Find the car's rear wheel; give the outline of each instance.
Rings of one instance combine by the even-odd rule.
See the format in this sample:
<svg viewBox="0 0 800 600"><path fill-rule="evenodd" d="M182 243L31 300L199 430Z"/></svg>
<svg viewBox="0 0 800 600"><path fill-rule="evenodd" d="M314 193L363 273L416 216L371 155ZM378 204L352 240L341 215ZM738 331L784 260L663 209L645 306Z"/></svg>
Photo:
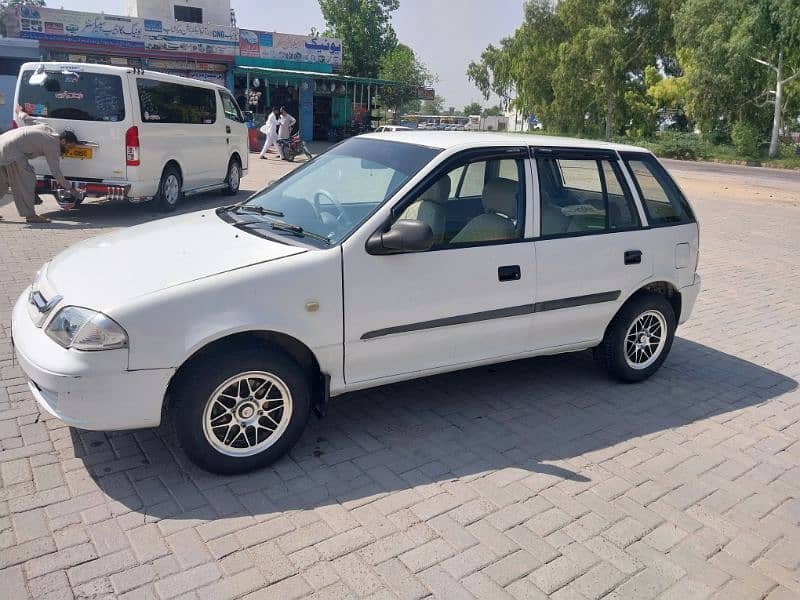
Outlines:
<svg viewBox="0 0 800 600"><path fill-rule="evenodd" d="M227 195L235 195L238 193L240 185L242 170L239 161L235 158L231 158L228 167L228 169L225 181L226 186L223 191Z"/></svg>
<svg viewBox="0 0 800 600"><path fill-rule="evenodd" d="M158 191L155 198L157 209L162 212L171 212L175 210L182 194L182 179L180 173L176 167L172 165L167 165L164 170L159 185Z"/></svg>
<svg viewBox="0 0 800 600"><path fill-rule="evenodd" d="M284 455L297 441L305 428L311 409L310 388L307 375L293 360L280 351L255 348L244 348L208 356L188 368L179 381L175 391L176 400L172 409L172 418L178 439L189 457L201 468L220 474L242 473L268 465Z"/></svg>
<svg viewBox="0 0 800 600"><path fill-rule="evenodd" d="M674 338L676 319L672 305L663 295L652 293L645 293L635 297L625 304L609 325L602 342L595 350L595 356L611 375L623 381L633 382L645 380L658 370L668 355Z"/></svg>

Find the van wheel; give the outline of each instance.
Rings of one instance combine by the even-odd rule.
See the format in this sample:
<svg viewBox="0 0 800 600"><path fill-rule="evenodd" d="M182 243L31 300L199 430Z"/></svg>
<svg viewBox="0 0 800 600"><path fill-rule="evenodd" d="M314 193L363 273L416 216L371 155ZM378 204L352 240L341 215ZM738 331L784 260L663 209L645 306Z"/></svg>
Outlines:
<svg viewBox="0 0 800 600"><path fill-rule="evenodd" d="M663 295L647 292L636 297L623 306L609 326L602 342L594 351L595 357L615 378L628 382L637 382L648 378L660 368L671 348L676 327L676 320L673 308Z"/></svg>
<svg viewBox="0 0 800 600"><path fill-rule="evenodd" d="M162 212L171 212L175 210L182 194L182 182L180 174L178 170L175 166L169 165L163 171L156 197L155 197L157 209Z"/></svg>
<svg viewBox="0 0 800 600"><path fill-rule="evenodd" d="M311 394L307 375L291 358L279 351L249 347L210 355L191 366L177 387L171 414L178 440L191 460L206 471L222 474L242 473L266 466L286 454L303 433L310 414Z"/></svg>
<svg viewBox="0 0 800 600"><path fill-rule="evenodd" d="M239 191L241 176L241 166L238 160L233 157L229 162L227 174L225 181L226 185L224 189L224 194L229 195L236 195Z"/></svg>

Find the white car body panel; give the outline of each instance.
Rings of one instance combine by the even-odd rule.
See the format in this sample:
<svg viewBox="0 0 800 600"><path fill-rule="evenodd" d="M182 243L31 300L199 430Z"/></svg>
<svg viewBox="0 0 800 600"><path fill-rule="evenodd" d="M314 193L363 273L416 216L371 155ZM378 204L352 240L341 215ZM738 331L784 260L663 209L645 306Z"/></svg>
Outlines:
<svg viewBox="0 0 800 600"><path fill-rule="evenodd" d="M44 408L72 425L93 429L115 429L157 425L170 377L194 354L214 341L243 332L273 332L296 339L312 352L323 374L330 376L330 395L416 377L515 358L583 349L598 344L612 316L631 295L649 283L666 282L681 290L682 299L681 323L689 317L701 285L695 270L699 240L697 223L649 228L636 189L629 186L644 227L635 230L548 239L540 237L539 194L534 161L526 159L525 238L519 241L416 253L377 256L366 253L366 240L389 219L392 208L444 161L465 149L494 147L561 146L643 152L640 148L547 137L447 132L391 132L361 137L438 147L442 151L338 245L325 249L288 236L275 241L248 234L209 211L158 221L83 242L58 255L45 269L37 288L47 297L64 296L48 319L64 306L77 305L104 312L128 332L129 348L92 353L63 349L32 321L27 289L13 310L13 339L22 368L33 382L32 391ZM371 336L367 334L393 327L528 305L535 309L509 315ZM611 292L616 297L574 306L551 306L549 302ZM498 281L498 268L518 264L523 276L517 281ZM626 250L641 250L641 264L623 265Z"/></svg>

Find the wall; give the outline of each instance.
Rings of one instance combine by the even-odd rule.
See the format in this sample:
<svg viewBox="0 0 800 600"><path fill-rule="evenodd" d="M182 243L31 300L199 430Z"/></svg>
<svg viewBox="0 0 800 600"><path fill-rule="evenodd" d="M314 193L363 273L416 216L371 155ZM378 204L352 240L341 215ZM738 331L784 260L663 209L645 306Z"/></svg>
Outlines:
<svg viewBox="0 0 800 600"><path fill-rule="evenodd" d="M174 4L203 8L203 22L209 24L230 25L230 0L127 0L127 6L128 16L167 20L174 19Z"/></svg>

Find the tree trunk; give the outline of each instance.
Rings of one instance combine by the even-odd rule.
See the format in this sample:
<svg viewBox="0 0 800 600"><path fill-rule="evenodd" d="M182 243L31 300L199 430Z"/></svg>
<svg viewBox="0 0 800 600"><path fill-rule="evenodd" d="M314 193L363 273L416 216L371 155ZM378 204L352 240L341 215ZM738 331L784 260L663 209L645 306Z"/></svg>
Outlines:
<svg viewBox="0 0 800 600"><path fill-rule="evenodd" d="M782 76L782 50L780 50L778 57L774 111L772 129L769 150L769 158L775 158L779 152L779 134L782 118L783 85Z"/></svg>
<svg viewBox="0 0 800 600"><path fill-rule="evenodd" d="M611 139L613 131L613 123L614 101L613 95L609 93L607 101L606 113L605 122L605 139Z"/></svg>

